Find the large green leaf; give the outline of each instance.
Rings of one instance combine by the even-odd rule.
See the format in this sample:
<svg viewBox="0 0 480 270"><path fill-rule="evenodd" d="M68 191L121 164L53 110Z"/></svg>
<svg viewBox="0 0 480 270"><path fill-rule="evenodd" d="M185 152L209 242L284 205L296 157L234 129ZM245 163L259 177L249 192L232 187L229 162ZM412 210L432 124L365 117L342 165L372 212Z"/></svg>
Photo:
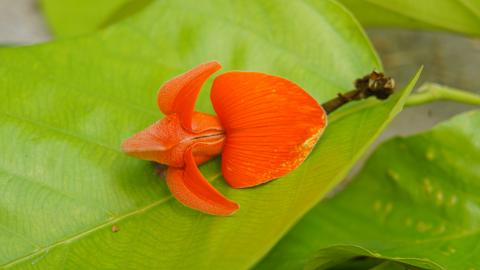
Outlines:
<svg viewBox="0 0 480 270"><path fill-rule="evenodd" d="M446 30L469 35L480 36L480 1L476 0L393 0L387 1L383 0L340 0L345 6L349 8L362 23L367 26L379 26L383 27L387 26L428 29Z"/></svg>
<svg viewBox="0 0 480 270"><path fill-rule="evenodd" d="M359 174L347 188L332 199L316 206L285 236L262 262L258 265L257 269L299 269L306 265L319 268L335 261L343 261L359 255L395 261L430 269L479 269L480 265L479 243L480 239L480 141L480 110L458 116L426 133L404 138L394 138L378 148Z"/></svg>
<svg viewBox="0 0 480 270"><path fill-rule="evenodd" d="M221 178L219 159L202 166L203 173L227 196L240 203L241 208L234 216L226 218L209 216L189 209L174 200L152 164L126 156L119 150L121 141L162 117L156 106L156 92L162 82L200 63L214 59L224 64L224 70L238 69L262 71L286 77L299 83L319 101L324 101L351 87L352 80L380 66L378 59L361 29L344 8L332 1L232 1L214 0L195 5L196 1L156 1L136 15L94 35L37 46L0 50L0 87L3 98L0 102L0 210L0 264L7 268L68 269L245 269L259 260L298 219L344 177L352 165L401 107L413 84L384 103L371 100L348 106L332 115L327 130L307 161L299 168L284 178L256 188L237 190L228 187ZM198 110L212 112L208 90L204 89L199 98ZM120 231L112 233L114 224Z"/></svg>

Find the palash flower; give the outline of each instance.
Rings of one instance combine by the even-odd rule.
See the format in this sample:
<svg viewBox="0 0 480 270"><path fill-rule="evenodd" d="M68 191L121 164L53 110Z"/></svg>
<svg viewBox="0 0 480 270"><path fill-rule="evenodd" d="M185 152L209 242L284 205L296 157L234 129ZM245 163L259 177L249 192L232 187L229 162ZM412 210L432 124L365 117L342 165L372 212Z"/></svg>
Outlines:
<svg viewBox="0 0 480 270"><path fill-rule="evenodd" d="M174 78L163 85L159 91L157 101L159 108L167 116L123 142L123 150L128 154L142 159L154 161L168 166L166 177L167 184L173 196L184 205L212 215L230 215L238 209L239 205L225 197L214 188L201 174L198 165L220 154L222 158L222 173L228 184L235 188L252 187L275 179L285 175L299 166L309 154L321 135L327 124L326 111L306 92L296 84L283 78L256 72L226 72L216 77L211 88L211 100L217 116L193 111L199 91L207 78L222 67L216 62L210 62L198 66L189 71ZM341 95L333 101L335 109L356 96Z"/></svg>

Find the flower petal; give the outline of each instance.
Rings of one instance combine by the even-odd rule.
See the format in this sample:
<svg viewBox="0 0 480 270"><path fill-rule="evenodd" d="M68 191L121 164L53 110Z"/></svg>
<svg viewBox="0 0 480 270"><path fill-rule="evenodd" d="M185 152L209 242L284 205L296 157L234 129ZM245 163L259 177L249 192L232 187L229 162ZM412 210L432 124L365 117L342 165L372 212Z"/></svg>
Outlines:
<svg viewBox="0 0 480 270"><path fill-rule="evenodd" d="M129 138L124 141L122 145L122 150L130 155L141 159L155 161L162 164L170 164L175 158L175 151L171 151L184 136L181 132L177 132L179 127L178 120L176 115L171 115L160 120ZM178 158L181 164L183 164L182 155Z"/></svg>
<svg viewBox="0 0 480 270"><path fill-rule="evenodd" d="M197 97L202 86L209 76L221 68L221 65L217 62L209 62L200 65L183 74L176 77L165 83L160 89L157 96L157 102L160 109L165 115L176 113L179 115L183 128L193 133L192 121L192 117Z"/></svg>
<svg viewBox="0 0 480 270"><path fill-rule="evenodd" d="M317 102L299 86L288 80L266 74L253 72L229 72L220 75L214 81L211 94L212 103L226 133L226 139L222 155L222 171L226 180L231 186L239 188L257 185L285 175L300 165L311 151L325 128L327 121L325 112Z"/></svg>
<svg viewBox="0 0 480 270"><path fill-rule="evenodd" d="M199 132L194 134L186 131L182 128L177 114L171 114L153 124L124 141L122 147L123 151L130 155L141 159L154 161L163 164L176 167L182 167L184 164L184 154L186 149L190 148L192 144L197 143L194 150L195 158L198 164L204 162L221 153L224 135L217 117L199 112L194 112L192 120L192 127Z"/></svg>
<svg viewBox="0 0 480 270"><path fill-rule="evenodd" d="M226 198L213 187L202 175L195 162L192 152L192 147L185 152L185 168L177 168L169 167L167 174L167 184L173 196L183 204L189 207L211 215L231 215L239 208L238 204Z"/></svg>

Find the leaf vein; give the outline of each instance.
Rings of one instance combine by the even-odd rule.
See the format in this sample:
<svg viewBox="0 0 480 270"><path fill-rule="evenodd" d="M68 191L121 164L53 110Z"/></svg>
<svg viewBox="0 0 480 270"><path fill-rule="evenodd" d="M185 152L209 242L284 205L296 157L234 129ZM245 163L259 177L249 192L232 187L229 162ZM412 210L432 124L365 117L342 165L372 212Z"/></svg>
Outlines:
<svg viewBox="0 0 480 270"><path fill-rule="evenodd" d="M96 226L90 229L77 234L71 236L52 244L45 247L32 253L19 258L7 263L1 267L10 267L34 257L39 254L51 249L62 245L69 244L74 241L80 239L85 236L100 230L104 228L136 215L140 215L158 206L162 205L174 197L171 195L167 196L159 199L141 208L107 220L107 221ZM213 176L211 182L217 181L216 180L221 177L221 173Z"/></svg>

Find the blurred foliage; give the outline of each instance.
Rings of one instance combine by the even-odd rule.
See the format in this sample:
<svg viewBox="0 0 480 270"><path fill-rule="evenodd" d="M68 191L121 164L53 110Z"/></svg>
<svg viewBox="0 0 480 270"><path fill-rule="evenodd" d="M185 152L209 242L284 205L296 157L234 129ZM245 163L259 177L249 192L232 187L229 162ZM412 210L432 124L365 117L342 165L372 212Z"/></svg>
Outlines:
<svg viewBox="0 0 480 270"><path fill-rule="evenodd" d="M382 0L338 0L343 4L366 26L381 27L394 27L433 30L444 30L474 36L480 36L480 1L476 0L395 0L386 1ZM104 0L100 1L90 0L41 0L46 17L55 35L59 37L79 35L93 31L137 13L154 0Z"/></svg>
<svg viewBox="0 0 480 270"><path fill-rule="evenodd" d="M63 37L74 36L89 33L121 20L140 11L154 0L104 0L100 1L94 0L40 0L48 23L56 37Z"/></svg>
<svg viewBox="0 0 480 270"><path fill-rule="evenodd" d="M362 170L348 186L334 198L317 205L282 239L262 262L258 265L256 269L300 269L306 266L310 269L322 269L326 266L361 256L400 262L426 269L477 269L480 265L479 240L480 202L480 135L477 130L480 125L480 111L473 111L453 118L428 132L404 138L394 138L380 146L370 158Z"/></svg>
<svg viewBox="0 0 480 270"><path fill-rule="evenodd" d="M467 35L480 36L480 1L476 0L393 0L387 1L383 0L338 0L353 12L363 25L367 26L384 27L395 27L434 30L445 30Z"/></svg>

